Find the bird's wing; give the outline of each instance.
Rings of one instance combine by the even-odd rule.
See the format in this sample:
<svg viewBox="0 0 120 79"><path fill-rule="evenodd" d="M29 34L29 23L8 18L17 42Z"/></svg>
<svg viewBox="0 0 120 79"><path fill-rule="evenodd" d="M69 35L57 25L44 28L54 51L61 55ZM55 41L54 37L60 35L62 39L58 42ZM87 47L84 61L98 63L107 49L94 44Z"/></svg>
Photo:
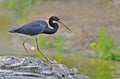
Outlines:
<svg viewBox="0 0 120 79"><path fill-rule="evenodd" d="M36 35L42 33L46 28L47 27L48 27L47 23L45 21L39 20L35 20L37 21L33 21L29 23L23 25L17 29L16 30L17 34L18 33L29 35Z"/></svg>

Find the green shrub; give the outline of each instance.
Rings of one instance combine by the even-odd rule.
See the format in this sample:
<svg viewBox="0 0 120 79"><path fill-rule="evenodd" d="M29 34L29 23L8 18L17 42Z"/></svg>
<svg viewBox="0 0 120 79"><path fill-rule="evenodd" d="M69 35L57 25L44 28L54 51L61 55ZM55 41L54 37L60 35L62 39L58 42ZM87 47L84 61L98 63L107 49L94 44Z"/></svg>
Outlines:
<svg viewBox="0 0 120 79"><path fill-rule="evenodd" d="M98 55L100 59L114 60L120 60L120 56L119 51L120 50L117 45L116 45L114 41L116 39L112 36L114 35L109 35L107 32L105 27L101 27L103 28L100 28L98 36L98 40L97 45L94 41L91 45L91 47L95 49L93 50L97 50L95 51L98 52Z"/></svg>
<svg viewBox="0 0 120 79"><path fill-rule="evenodd" d="M62 36L58 36L56 42L56 47L58 51L63 51L63 40Z"/></svg>
<svg viewBox="0 0 120 79"><path fill-rule="evenodd" d="M113 71L111 68L110 64L109 64L105 62L100 61L102 60L98 60L96 68L96 72L95 75L96 73L96 78L94 79L113 79L112 71Z"/></svg>
<svg viewBox="0 0 120 79"><path fill-rule="evenodd" d="M54 46L53 43L53 42L54 41L45 39L43 35L39 35L38 38L38 45L43 48L50 48Z"/></svg>

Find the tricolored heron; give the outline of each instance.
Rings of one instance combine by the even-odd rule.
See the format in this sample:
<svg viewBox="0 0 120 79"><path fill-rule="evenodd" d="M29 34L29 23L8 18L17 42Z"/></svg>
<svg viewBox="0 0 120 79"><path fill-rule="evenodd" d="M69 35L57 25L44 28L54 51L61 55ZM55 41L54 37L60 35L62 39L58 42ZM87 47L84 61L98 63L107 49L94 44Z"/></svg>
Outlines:
<svg viewBox="0 0 120 79"><path fill-rule="evenodd" d="M11 33L17 33L31 36L35 36L36 40L36 44L38 52L49 62L49 61L45 55L41 52L38 46L38 39L37 38L38 34L52 34L56 33L59 27L57 23L56 22L58 22L60 23L66 28L70 31L72 31L66 26L65 26L57 16L53 16L49 18L49 25L54 28L52 28L52 29L48 27L48 25L45 21L41 20L36 20L25 24L17 28L13 28L8 31ZM27 37L23 42L22 44L27 54L29 55L29 53L25 46L25 42L29 39ZM53 21L57 21L55 22Z"/></svg>

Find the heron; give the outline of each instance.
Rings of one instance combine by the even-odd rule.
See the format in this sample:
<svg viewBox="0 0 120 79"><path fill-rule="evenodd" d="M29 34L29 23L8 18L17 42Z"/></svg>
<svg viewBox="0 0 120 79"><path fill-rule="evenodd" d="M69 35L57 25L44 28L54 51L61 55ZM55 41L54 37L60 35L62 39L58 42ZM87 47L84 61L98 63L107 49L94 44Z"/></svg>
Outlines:
<svg viewBox="0 0 120 79"><path fill-rule="evenodd" d="M41 34L52 34L56 33L59 28L58 22L59 23L61 23L67 30L71 31L71 29L69 28L64 24L63 23L59 17L57 16L51 16L49 19L49 24L52 28L49 27L46 21L42 20L36 20L26 23L22 25L17 28L13 28L8 31L11 33L16 33L25 35L30 36L34 36L35 38L37 51L45 58L47 62L49 62L48 58L42 53L38 46L38 35ZM26 37L24 41L23 40L22 45L24 49L28 56L29 55L30 55L25 45L25 43L28 39L28 37Z"/></svg>

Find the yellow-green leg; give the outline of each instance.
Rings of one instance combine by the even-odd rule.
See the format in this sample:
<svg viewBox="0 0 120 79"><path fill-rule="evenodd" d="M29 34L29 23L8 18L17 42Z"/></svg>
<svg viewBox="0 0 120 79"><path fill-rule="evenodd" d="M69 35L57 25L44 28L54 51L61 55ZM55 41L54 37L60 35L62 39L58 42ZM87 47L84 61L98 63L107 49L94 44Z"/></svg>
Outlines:
<svg viewBox="0 0 120 79"><path fill-rule="evenodd" d="M48 59L40 50L38 46L38 41L36 36L36 44L38 52L44 57L47 63L51 63L52 64Z"/></svg>
<svg viewBox="0 0 120 79"><path fill-rule="evenodd" d="M30 56L30 54L25 46L25 42L29 39L27 37L22 43L23 48L24 48L27 55Z"/></svg>

